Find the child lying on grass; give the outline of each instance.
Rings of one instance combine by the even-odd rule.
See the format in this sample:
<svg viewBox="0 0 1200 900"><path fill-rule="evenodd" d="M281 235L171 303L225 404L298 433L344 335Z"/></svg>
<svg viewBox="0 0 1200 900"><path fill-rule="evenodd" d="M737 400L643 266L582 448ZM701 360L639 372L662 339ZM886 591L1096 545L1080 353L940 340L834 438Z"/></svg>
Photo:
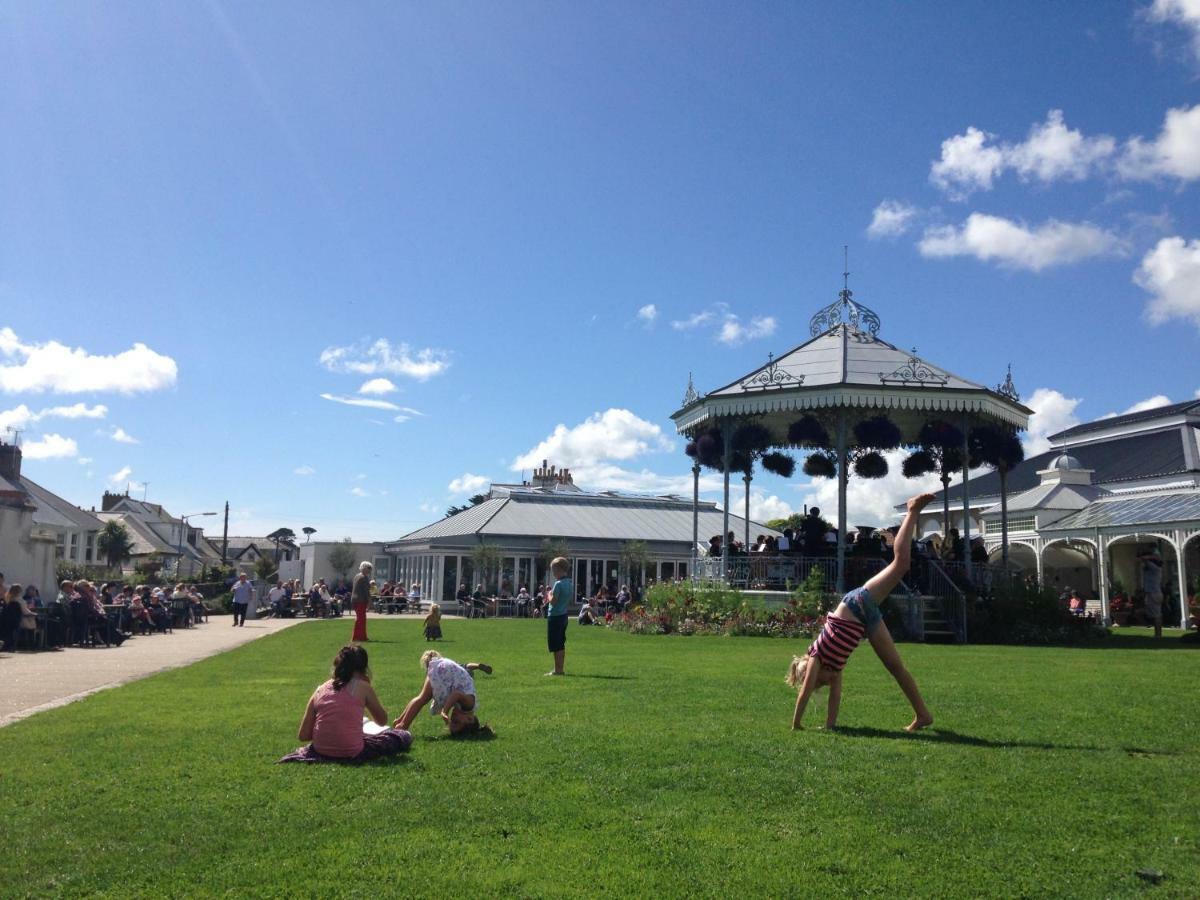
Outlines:
<svg viewBox="0 0 1200 900"><path fill-rule="evenodd" d="M464 666L443 656L437 650L428 650L421 655L421 664L426 676L421 692L410 701L394 725L397 729L408 730L425 703L430 703L431 714L439 715L448 726L451 737L489 736L493 733L488 725L481 725L476 714L477 704L473 675L477 669L491 675L492 666L482 663L469 663Z"/></svg>
<svg viewBox="0 0 1200 900"><path fill-rule="evenodd" d="M408 731L395 728L385 729L373 734L363 734L363 712L365 707L376 724L385 726L388 720L386 711L381 704L371 683L366 648L348 644L339 651L333 663L332 678L318 687L309 700L297 737L312 743L282 758L279 762L319 762L326 761L358 763L395 755L409 748L413 739Z"/></svg>
<svg viewBox="0 0 1200 900"><path fill-rule="evenodd" d="M898 683L914 709L915 717L905 730L914 731L931 725L934 719L925 705L915 681L905 668L878 607L898 584L910 565L911 544L920 511L934 498L932 494L921 494L907 501L907 512L894 541L894 558L890 564L867 581L863 587L847 593L834 611L827 618L823 629L803 657L794 657L786 679L789 686L800 686L791 728L799 729L808 702L816 688L828 686L830 690L825 728L835 728L841 699L842 671L849 656L864 636L869 640L877 655Z"/></svg>

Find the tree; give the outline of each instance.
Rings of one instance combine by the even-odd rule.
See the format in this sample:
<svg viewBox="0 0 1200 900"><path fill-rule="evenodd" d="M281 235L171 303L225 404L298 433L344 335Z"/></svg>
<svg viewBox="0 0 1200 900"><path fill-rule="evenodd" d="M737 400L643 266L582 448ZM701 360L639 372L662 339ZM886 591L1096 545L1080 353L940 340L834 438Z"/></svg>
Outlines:
<svg viewBox="0 0 1200 900"><path fill-rule="evenodd" d="M347 537L340 543L336 544L329 551L328 560L329 564L343 579L355 563L355 554L351 539Z"/></svg>
<svg viewBox="0 0 1200 900"><path fill-rule="evenodd" d="M311 538L312 534L316 533L318 530L310 526L306 526L301 529L304 534L305 534L306 542L307 544Z"/></svg>
<svg viewBox="0 0 1200 900"><path fill-rule="evenodd" d="M470 497L465 505L452 505L447 508L445 515L447 518L467 510L484 502L488 499L488 495L482 494L477 494Z"/></svg>
<svg viewBox="0 0 1200 900"><path fill-rule="evenodd" d="M293 541L296 536L294 531L290 528L282 527L267 535L267 539L272 541L275 546L274 562L278 563L281 551L281 544L285 541Z"/></svg>
<svg viewBox="0 0 1200 900"><path fill-rule="evenodd" d="M123 523L117 520L113 519L106 522L105 526L97 535L97 550L106 560L110 568L120 568L123 563L131 558L134 546L132 538Z"/></svg>
<svg viewBox="0 0 1200 900"><path fill-rule="evenodd" d="M997 470L1000 480L1002 521L1002 565L1007 572L1009 557L1007 502L1007 473L1025 459L1024 448L1013 430L994 426L985 426L971 431L970 440L973 457L977 457L983 464L992 466Z"/></svg>
<svg viewBox="0 0 1200 900"><path fill-rule="evenodd" d="M493 575L498 571L502 557L500 551L495 545L482 541L472 551L470 555L476 577L484 586L485 591L490 590L493 583Z"/></svg>
<svg viewBox="0 0 1200 900"><path fill-rule="evenodd" d="M913 478L936 471L942 484L943 502L943 543L949 538L949 505L948 486L952 475L963 468L965 462L963 450L964 435L957 427L942 421L931 421L922 426L918 437L920 448L903 461L902 472L906 478Z"/></svg>
<svg viewBox="0 0 1200 900"><path fill-rule="evenodd" d="M257 578L261 580L266 580L274 573L278 571L278 564L268 556L261 556L255 561L254 568L254 572Z"/></svg>
<svg viewBox="0 0 1200 900"><path fill-rule="evenodd" d="M646 543L640 540L630 540L623 543L620 553L620 566L625 575L625 582L632 585L634 583L643 584L646 565L650 562L650 557Z"/></svg>

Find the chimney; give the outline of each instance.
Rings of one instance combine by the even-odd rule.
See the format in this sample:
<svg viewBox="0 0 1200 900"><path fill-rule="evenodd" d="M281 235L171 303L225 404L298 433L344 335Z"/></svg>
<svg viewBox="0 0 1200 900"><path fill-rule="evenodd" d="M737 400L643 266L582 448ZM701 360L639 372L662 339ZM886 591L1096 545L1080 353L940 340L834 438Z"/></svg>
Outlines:
<svg viewBox="0 0 1200 900"><path fill-rule="evenodd" d="M112 493L105 491L102 497L102 511L107 512L111 510L118 502L124 499L128 495L117 493Z"/></svg>
<svg viewBox="0 0 1200 900"><path fill-rule="evenodd" d="M20 488L22 453L19 447L14 444L0 443L0 477L12 483L15 487Z"/></svg>

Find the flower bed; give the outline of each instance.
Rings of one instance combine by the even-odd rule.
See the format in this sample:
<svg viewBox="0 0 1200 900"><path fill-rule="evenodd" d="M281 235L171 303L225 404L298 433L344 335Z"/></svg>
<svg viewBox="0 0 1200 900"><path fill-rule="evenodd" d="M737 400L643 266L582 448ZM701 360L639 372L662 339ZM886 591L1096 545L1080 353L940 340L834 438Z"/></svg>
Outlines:
<svg viewBox="0 0 1200 900"><path fill-rule="evenodd" d="M728 588L690 583L657 585L648 589L644 604L614 618L609 627L634 634L676 634L684 636L698 634L767 637L812 637L823 624L823 617L830 607L831 597L824 592L818 571L782 605L773 607Z"/></svg>

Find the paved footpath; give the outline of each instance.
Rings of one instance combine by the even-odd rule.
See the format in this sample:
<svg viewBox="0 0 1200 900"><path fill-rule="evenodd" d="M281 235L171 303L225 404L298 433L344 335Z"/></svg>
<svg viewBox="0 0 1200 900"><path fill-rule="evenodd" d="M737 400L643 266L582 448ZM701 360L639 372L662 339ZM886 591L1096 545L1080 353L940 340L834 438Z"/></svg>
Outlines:
<svg viewBox="0 0 1200 900"><path fill-rule="evenodd" d="M27 652L0 654L0 728L42 710L61 706L101 690L117 686L169 669L186 665L309 620L305 619L263 619L250 621L243 627L233 627L229 616L214 616L210 621L190 629L178 629L171 633L130 638L119 648L71 648L33 653Z"/></svg>

